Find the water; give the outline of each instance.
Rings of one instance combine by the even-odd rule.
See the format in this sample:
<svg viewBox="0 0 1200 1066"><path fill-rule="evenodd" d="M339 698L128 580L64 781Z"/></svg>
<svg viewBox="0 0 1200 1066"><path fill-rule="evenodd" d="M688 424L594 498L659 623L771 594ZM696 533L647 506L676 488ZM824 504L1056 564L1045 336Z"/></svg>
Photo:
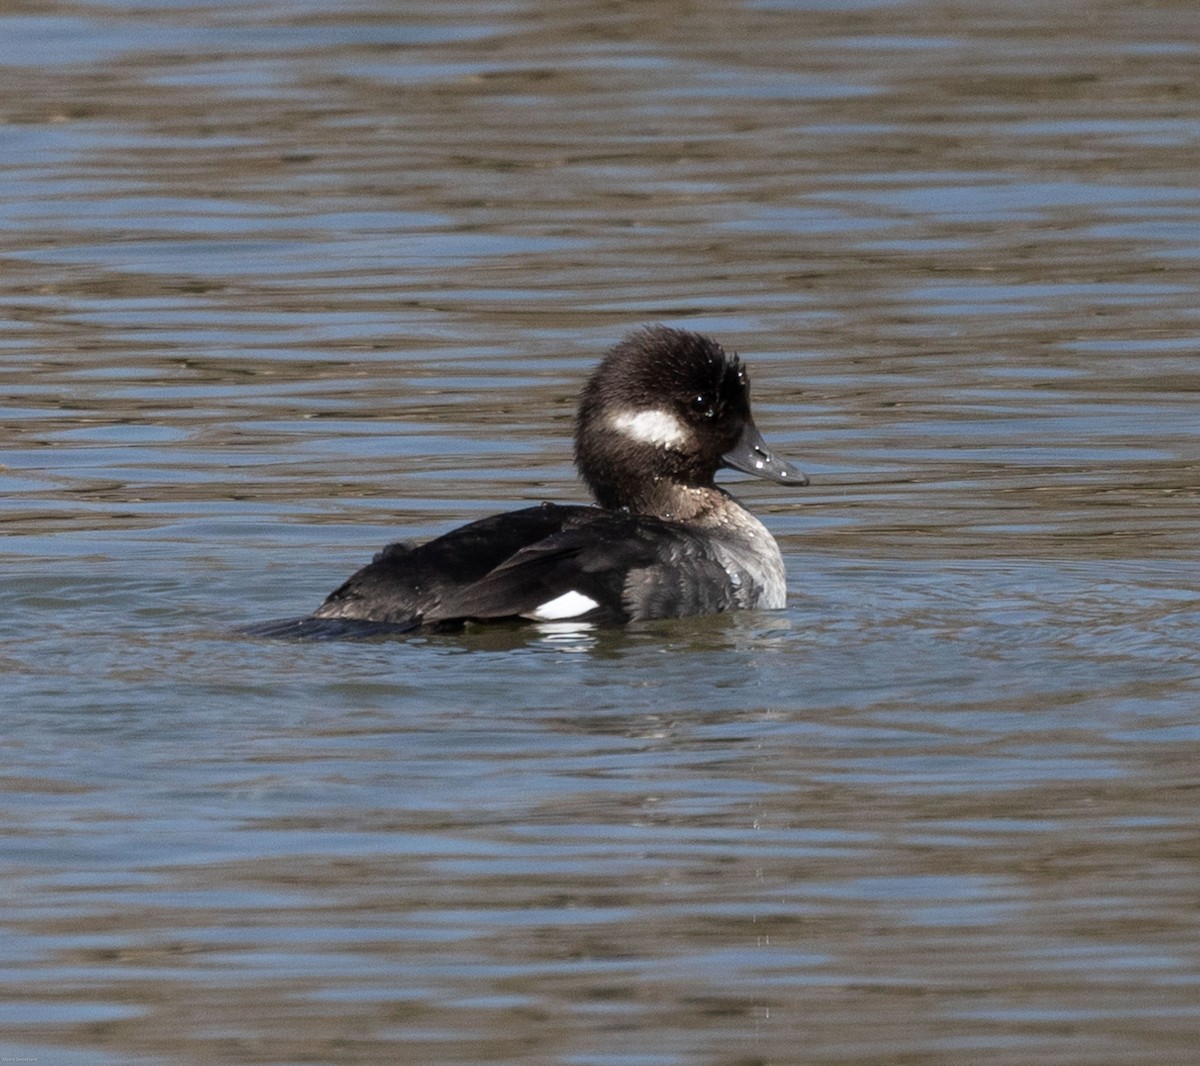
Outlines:
<svg viewBox="0 0 1200 1066"><path fill-rule="evenodd" d="M1198 485L1200 199L1194 5L953 4L899 0L449 5L96 3L0 14L0 376L4 762L0 775L0 1027L5 1057L87 1066L135 1063L549 1063L577 1066L1194 1063L1200 1038ZM630 327L655 320L709 331L749 360L763 434L814 478L807 490L729 479L780 537L793 589L787 610L588 633L502 628L453 637L300 645L240 638L238 625L306 612L379 546L540 499L580 499L568 457L573 397L600 352Z"/></svg>

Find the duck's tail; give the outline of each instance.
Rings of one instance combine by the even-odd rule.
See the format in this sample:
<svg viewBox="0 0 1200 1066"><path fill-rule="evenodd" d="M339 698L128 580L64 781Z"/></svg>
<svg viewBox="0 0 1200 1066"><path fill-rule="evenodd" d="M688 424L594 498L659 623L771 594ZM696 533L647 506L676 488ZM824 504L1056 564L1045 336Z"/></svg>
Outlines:
<svg viewBox="0 0 1200 1066"><path fill-rule="evenodd" d="M376 639L410 633L420 627L420 619L414 619L408 622L380 622L358 619L306 616L298 618L274 620L251 624L237 629L243 635L258 638L309 641L342 640L363 640Z"/></svg>

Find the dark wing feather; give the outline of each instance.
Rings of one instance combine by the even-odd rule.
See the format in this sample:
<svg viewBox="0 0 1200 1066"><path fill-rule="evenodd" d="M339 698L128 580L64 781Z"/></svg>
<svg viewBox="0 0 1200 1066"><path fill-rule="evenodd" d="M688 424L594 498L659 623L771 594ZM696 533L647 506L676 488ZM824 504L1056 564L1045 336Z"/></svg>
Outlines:
<svg viewBox="0 0 1200 1066"><path fill-rule="evenodd" d="M588 565L595 548L595 536L578 529L553 535L519 551L510 559L477 581L459 590L441 604L438 614L443 617L468 617L481 620L519 617L533 615L538 608L572 591L587 597L600 606L580 617L588 621L615 622L628 620L623 608L623 572L608 567L596 569Z"/></svg>

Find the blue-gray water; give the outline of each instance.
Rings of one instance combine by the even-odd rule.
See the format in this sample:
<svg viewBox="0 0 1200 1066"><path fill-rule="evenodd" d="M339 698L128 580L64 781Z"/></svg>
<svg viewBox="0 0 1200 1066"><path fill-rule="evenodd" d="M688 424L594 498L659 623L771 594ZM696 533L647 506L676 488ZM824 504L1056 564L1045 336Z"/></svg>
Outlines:
<svg viewBox="0 0 1200 1066"><path fill-rule="evenodd" d="M899 0L396 4L93 2L0 11L0 510L3 764L0 768L0 1042L5 1058L60 1064L524 1063L599 1066L1194 1064L1200 1045L1200 185L1200 36L1192 0L960 4ZM540 499L581 499L569 462L573 399L592 363L629 327L656 320L708 331L749 361L763 433L814 478L807 490L728 480L779 536L791 577L787 610L581 634L514 629L376 643L290 644L239 637L243 624L305 612L382 545Z"/></svg>

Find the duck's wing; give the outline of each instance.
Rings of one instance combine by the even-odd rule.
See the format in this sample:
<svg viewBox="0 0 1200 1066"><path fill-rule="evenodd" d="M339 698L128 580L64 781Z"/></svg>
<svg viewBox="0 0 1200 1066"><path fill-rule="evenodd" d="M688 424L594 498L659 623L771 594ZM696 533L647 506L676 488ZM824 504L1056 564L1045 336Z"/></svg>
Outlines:
<svg viewBox="0 0 1200 1066"><path fill-rule="evenodd" d="M567 517L564 528L526 546L473 583L447 595L428 619L471 618L478 619L523 618L542 621L571 620L608 624L709 613L735 607L736 588L725 568L701 539L675 525L642 516L584 508Z"/></svg>

